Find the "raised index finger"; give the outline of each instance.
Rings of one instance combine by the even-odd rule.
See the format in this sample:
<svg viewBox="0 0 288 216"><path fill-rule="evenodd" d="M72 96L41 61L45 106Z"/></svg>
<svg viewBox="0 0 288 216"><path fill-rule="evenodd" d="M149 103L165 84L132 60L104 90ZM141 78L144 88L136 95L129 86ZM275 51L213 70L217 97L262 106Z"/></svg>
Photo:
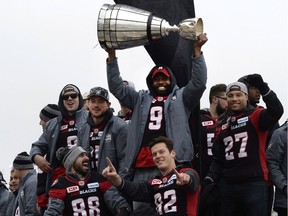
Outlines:
<svg viewBox="0 0 288 216"><path fill-rule="evenodd" d="M172 169L174 173L175 173L177 178L181 177L180 176L179 172L174 168Z"/></svg>
<svg viewBox="0 0 288 216"><path fill-rule="evenodd" d="M106 156L106 161L108 165L110 168L114 168L113 164L109 158L107 157Z"/></svg>

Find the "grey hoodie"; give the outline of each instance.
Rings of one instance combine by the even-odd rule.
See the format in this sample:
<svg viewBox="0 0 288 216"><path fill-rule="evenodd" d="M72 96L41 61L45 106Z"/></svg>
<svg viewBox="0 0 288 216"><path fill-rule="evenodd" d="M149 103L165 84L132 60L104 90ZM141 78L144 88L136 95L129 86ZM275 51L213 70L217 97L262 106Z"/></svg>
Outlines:
<svg viewBox="0 0 288 216"><path fill-rule="evenodd" d="M21 180L19 189L18 194L15 201L13 211L13 215L15 215L16 210L19 211L19 215L22 216L37 216L39 215L38 211L36 207L36 202L37 198L36 194L37 190L36 186L37 184L37 179L36 170L33 169Z"/></svg>
<svg viewBox="0 0 288 216"><path fill-rule="evenodd" d="M46 157L47 160L51 165L53 169L56 155L56 146L60 130L61 122L64 116L68 116L67 110L64 107L62 98L61 98L63 89L65 89L66 86L70 85L74 87L79 90L79 105L74 117L72 118L76 118L77 130L79 131L82 126L86 121L87 115L88 117L88 112L82 108L83 106L83 99L80 91L77 86L72 84L68 84L62 89L59 95L58 107L62 115L52 119L46 123L43 133L37 141L33 143L30 151L30 155L33 163L34 161L33 159L35 155L47 156ZM46 193L47 195L50 188L52 174L51 172L47 174L46 187Z"/></svg>
<svg viewBox="0 0 288 216"><path fill-rule="evenodd" d="M171 92L166 100L164 109L166 126L166 133L168 137L173 140L176 153L177 151L176 160L181 163L192 161L194 152L191 138L191 134L188 122L188 118L191 112L199 102L206 87L207 75L207 70L204 58L202 55L192 59L192 78L185 87L179 88L176 84L176 80L170 69L169 71L171 78ZM128 172L128 174L132 174L134 162L140 149L146 123L152 100L154 98L155 94L152 87L152 76L151 71L148 75L146 80L149 90L141 90L138 92L124 85L119 71L117 59L107 63L107 73L109 90L117 99L134 112L131 120L131 124L129 130L127 144L125 159L125 168Z"/></svg>
<svg viewBox="0 0 288 216"><path fill-rule="evenodd" d="M275 198L274 203L274 207L287 208L287 190L283 191L284 187L287 186L287 129L288 123L286 122L285 124L273 132L267 151L267 163L269 171L269 176L273 184L276 188Z"/></svg>

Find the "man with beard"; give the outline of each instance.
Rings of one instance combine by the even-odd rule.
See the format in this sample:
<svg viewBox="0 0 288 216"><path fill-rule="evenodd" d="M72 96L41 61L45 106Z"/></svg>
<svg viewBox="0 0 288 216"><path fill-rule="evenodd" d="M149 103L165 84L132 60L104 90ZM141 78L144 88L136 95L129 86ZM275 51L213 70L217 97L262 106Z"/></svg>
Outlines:
<svg viewBox="0 0 288 216"><path fill-rule="evenodd" d="M108 208L112 205L112 199L107 199L111 194L109 196L109 190L112 185L103 176L96 172L90 172L89 167L89 158L86 151L81 146L75 146L70 149L62 147L57 150L57 157L63 164L67 171L66 176L62 176L54 182L49 193L49 204L47 209L44 214L46 216L64 215L68 216L79 215L89 215L112 216Z"/></svg>
<svg viewBox="0 0 288 216"><path fill-rule="evenodd" d="M113 115L113 109L110 108L109 95L107 90L101 87L93 87L90 91L87 97L88 102L89 114L87 120L79 132L79 143L86 151L90 153L90 164L91 170L101 173L106 166L105 158L108 157L117 165L117 171L122 174L124 167L124 160L128 129L128 124L123 120ZM128 202L124 198L119 195L118 191L114 187L114 194L113 199L117 205L115 205L112 212L115 214L127 215L130 211Z"/></svg>
<svg viewBox="0 0 288 216"><path fill-rule="evenodd" d="M107 65L107 71L109 91L122 103L133 111L128 137L125 159L125 168L128 172L125 177L136 182L141 182L146 179L150 179L160 173L153 161L149 147L149 143L155 138L161 136L165 136L174 141L175 150L177 153L176 159L177 163L191 163L193 158L194 152L188 120L191 112L199 102L202 95L206 87L207 75L207 70L204 58L202 54L201 48L208 40L205 34L201 34L194 44L194 56L191 57L193 68L191 74L191 79L185 87L181 88L177 86L175 77L170 69L164 65L158 65L154 66L146 78L146 82L149 90L141 90L138 92L124 84L119 71L115 50L107 49L108 54ZM133 203L134 215L153 215L154 210L143 203Z"/></svg>
<svg viewBox="0 0 288 216"><path fill-rule="evenodd" d="M226 85L224 84L216 84L210 88L209 99L210 107L206 109L200 109L200 143L195 145L195 156L193 160L193 164L200 177L201 183L209 170L210 166L212 162L212 148L215 134L216 126L219 116L225 112L227 108ZM219 215L219 199L214 199L217 194L217 187L213 188L209 188L209 192L206 190L201 190L200 197L200 202L199 215L204 216L215 216ZM205 202L209 199L212 202ZM210 189L214 189L211 192Z"/></svg>
<svg viewBox="0 0 288 216"><path fill-rule="evenodd" d="M193 164L200 177L201 182L205 177L209 169L210 165L212 161L212 148L214 139L214 135L217 121L218 117L225 112L227 108L226 85L224 84L216 84L210 88L209 97L210 107L205 109L200 109L200 134L201 138L200 140L200 144L195 146L195 156L193 162Z"/></svg>
<svg viewBox="0 0 288 216"><path fill-rule="evenodd" d="M32 144L30 153L32 161L45 173L47 173L45 192L46 197L42 195L42 202L39 198L38 201L44 207L48 200L47 198L50 187L53 181L57 179L60 176L65 175L65 169L57 158L56 155L56 151L61 147L65 147L67 146L71 148L72 146L77 145L78 131L87 119L88 112L82 108L83 106L83 99L80 91L78 87L72 84L67 84L61 91L59 95L58 106L59 110L61 114L57 117L52 119L46 123L45 128L42 134L38 140Z"/></svg>

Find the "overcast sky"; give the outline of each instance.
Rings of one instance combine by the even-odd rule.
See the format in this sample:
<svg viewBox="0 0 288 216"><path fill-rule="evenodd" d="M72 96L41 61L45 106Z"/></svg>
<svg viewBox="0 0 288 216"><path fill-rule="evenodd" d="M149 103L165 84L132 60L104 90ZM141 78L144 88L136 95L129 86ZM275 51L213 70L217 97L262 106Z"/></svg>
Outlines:
<svg viewBox="0 0 288 216"><path fill-rule="evenodd" d="M39 122L39 113L42 108L49 103L57 103L59 93L64 86L69 83L76 84L83 93L96 86L107 87L105 58L108 54L98 45L97 32L97 18L100 7L105 3L114 4L113 0L82 0L0 0L0 69L1 73L0 86L2 101L0 108L1 117L0 130L0 141L1 145L0 158L0 168L8 182L10 167L16 155L23 151L30 151L31 143L37 140L42 132ZM208 34L209 41L204 45L203 49L208 69L208 77L207 88L201 100L201 108L208 107L208 93L211 86L217 83L230 83L237 80L241 76L252 73L260 73L269 85L277 94L284 106L285 112L280 121L281 125L287 117L288 70L287 37L287 28L288 24L287 15L287 0L243 0L239 1L217 0L195 0L196 17L201 17L204 22L204 31ZM138 47L117 51L122 77L134 82L137 90L146 88L145 78L154 64L143 47ZM118 102L112 96L112 105L117 112L119 108Z"/></svg>

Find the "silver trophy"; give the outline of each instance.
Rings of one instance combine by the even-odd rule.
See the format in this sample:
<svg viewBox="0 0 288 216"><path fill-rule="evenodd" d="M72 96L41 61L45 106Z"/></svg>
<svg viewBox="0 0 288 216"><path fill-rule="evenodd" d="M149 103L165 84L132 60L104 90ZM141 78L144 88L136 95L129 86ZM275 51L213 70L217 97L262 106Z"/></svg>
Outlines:
<svg viewBox="0 0 288 216"><path fill-rule="evenodd" d="M196 40L199 35L203 32L203 22L201 18L191 18L183 20L177 25L172 26L164 19L154 16L153 13L140 9L126 5L120 4L108 5L110 4L104 4L101 8L99 12L97 27L98 37L99 42L102 48L124 49L148 44L151 42L166 36L171 32L178 32L181 37L192 40Z"/></svg>

